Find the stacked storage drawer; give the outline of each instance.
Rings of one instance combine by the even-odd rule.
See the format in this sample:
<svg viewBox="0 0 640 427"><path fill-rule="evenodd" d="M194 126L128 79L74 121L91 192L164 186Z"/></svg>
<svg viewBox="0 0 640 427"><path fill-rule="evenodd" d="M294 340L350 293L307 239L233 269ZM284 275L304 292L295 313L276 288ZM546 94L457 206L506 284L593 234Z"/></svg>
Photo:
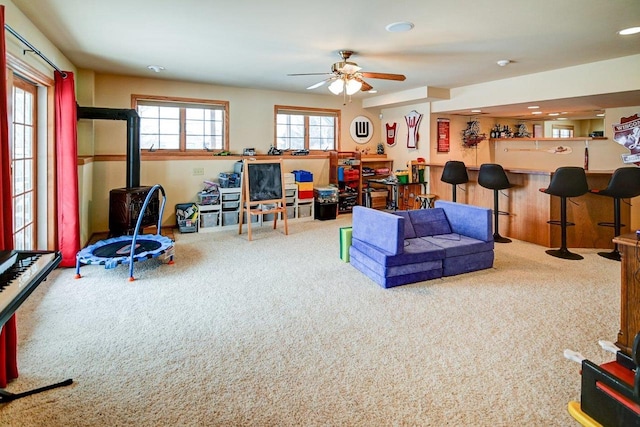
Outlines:
<svg viewBox="0 0 640 427"><path fill-rule="evenodd" d="M228 191L221 190L222 216L222 226L227 225L238 224L239 219L240 203L240 191L226 192Z"/></svg>
<svg viewBox="0 0 640 427"><path fill-rule="evenodd" d="M313 187L313 174L310 172L302 170L294 170L293 172L298 189L298 213L297 218L312 217L313 213L314 194Z"/></svg>
<svg viewBox="0 0 640 427"><path fill-rule="evenodd" d="M298 188L294 182L293 184L285 184L286 208L287 206L287 218L295 218L295 206Z"/></svg>

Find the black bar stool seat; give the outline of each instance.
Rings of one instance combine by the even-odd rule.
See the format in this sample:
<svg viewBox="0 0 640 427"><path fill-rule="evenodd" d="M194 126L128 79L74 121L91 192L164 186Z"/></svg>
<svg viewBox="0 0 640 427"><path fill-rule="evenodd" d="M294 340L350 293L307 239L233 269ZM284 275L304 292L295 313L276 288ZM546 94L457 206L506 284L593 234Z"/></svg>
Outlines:
<svg viewBox="0 0 640 427"><path fill-rule="evenodd" d="M549 187L538 190L547 194L560 197L561 201L561 220L549 220L548 223L561 226L561 248L554 250L546 250L547 254L560 258L572 260L580 260L584 258L581 255L570 252L567 248L566 227L576 225L567 221L567 217L566 206L567 198L576 197L586 194L589 191L584 168L579 167L559 167L553 174Z"/></svg>
<svg viewBox="0 0 640 427"><path fill-rule="evenodd" d="M591 193L598 195L610 197L613 199L614 214L614 218L613 222L601 222L597 225L612 227L614 228L614 237L621 235L621 227L625 225L621 223L620 205L622 199L632 198L640 195L640 168L634 167L623 167L615 170L606 189L589 189ZM617 242L612 252L597 252L601 256L613 260L620 261L621 257Z"/></svg>
<svg viewBox="0 0 640 427"><path fill-rule="evenodd" d="M457 185L469 182L466 166L463 161L446 161L441 178L441 181L452 185L452 201L457 203L457 198L456 193Z"/></svg>
<svg viewBox="0 0 640 427"><path fill-rule="evenodd" d="M478 184L485 188L493 190L494 194L494 232L493 237L495 242L500 243L508 243L512 241L511 239L501 236L498 231L499 226L498 215L509 215L508 212L499 211L499 191L511 188L513 186L509 181L507 176L502 166L498 164L487 163L481 165L478 174Z"/></svg>

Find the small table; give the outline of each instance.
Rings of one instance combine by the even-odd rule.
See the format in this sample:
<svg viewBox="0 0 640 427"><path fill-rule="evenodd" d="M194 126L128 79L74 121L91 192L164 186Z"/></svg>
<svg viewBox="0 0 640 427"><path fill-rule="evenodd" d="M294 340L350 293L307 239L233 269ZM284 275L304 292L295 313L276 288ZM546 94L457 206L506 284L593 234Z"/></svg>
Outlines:
<svg viewBox="0 0 640 427"><path fill-rule="evenodd" d="M398 200L399 188L400 186L417 185L417 184L421 185L423 189L423 193L426 193L426 188L427 182L411 183L401 183L397 181L393 180L385 179L367 179L367 187L370 188L370 184L373 183L382 184L391 187L392 199L389 209L398 210Z"/></svg>

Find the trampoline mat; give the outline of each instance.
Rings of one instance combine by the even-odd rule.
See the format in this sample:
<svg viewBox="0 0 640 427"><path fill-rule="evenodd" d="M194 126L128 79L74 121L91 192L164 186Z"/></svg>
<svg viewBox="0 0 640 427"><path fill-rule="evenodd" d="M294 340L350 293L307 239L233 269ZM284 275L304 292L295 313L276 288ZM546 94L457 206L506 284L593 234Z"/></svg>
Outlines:
<svg viewBox="0 0 640 427"><path fill-rule="evenodd" d="M94 249L93 256L103 258L112 258L130 255L131 247L131 239L125 240L127 241L112 242ZM162 246L161 242L155 240L139 239L136 241L135 256L145 252L149 252L158 250Z"/></svg>

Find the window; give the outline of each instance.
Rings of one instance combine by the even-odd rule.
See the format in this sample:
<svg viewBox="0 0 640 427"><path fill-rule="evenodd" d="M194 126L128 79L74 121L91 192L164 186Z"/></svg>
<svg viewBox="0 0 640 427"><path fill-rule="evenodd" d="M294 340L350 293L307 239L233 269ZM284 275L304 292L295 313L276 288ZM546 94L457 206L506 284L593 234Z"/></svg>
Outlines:
<svg viewBox="0 0 640 427"><path fill-rule="evenodd" d="M133 104L140 117L140 143L141 149L185 152L206 150L216 152L228 150L228 109L229 105L227 101L217 101L132 95Z"/></svg>
<svg viewBox="0 0 640 427"><path fill-rule="evenodd" d="M301 149L326 151L331 150L337 150L339 146L338 140L340 121L340 110L314 109L299 107L275 106L276 124L276 137L275 148L282 150L297 150Z"/></svg>
<svg viewBox="0 0 640 427"><path fill-rule="evenodd" d="M14 248L20 250L33 250L36 245L36 221L35 217L36 209L36 123L35 119L36 115L37 86L14 76L12 91L12 121L11 158L13 209L13 226Z"/></svg>
<svg viewBox="0 0 640 427"><path fill-rule="evenodd" d="M574 134L574 128L573 126L563 125L552 125L552 137L555 138L572 138Z"/></svg>

